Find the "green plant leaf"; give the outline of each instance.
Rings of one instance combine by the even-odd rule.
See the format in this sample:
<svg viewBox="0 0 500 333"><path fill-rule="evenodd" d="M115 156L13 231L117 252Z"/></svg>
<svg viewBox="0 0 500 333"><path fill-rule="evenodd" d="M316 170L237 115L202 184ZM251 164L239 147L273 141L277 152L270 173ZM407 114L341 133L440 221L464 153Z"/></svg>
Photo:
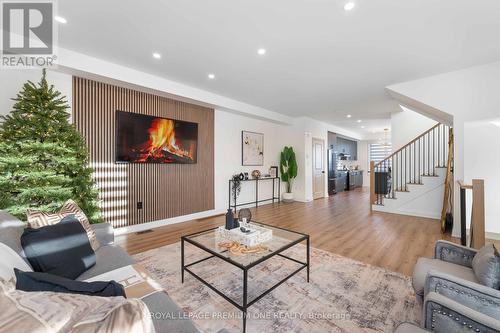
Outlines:
<svg viewBox="0 0 500 333"><path fill-rule="evenodd" d="M281 180L287 183L287 192L292 192L292 185L293 181L297 176L298 167L297 165L295 152L294 152L292 147L285 146L283 150L280 154L280 166Z"/></svg>

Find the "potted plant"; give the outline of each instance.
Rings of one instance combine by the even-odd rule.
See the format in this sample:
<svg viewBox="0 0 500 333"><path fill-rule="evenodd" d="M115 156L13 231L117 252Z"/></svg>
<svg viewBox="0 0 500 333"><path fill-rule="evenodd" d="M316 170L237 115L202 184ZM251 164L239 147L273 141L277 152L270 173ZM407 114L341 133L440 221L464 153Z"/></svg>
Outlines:
<svg viewBox="0 0 500 333"><path fill-rule="evenodd" d="M232 192L232 195L235 201L235 202L241 191L241 181L240 174L236 174L232 176L232 184L231 188Z"/></svg>
<svg viewBox="0 0 500 333"><path fill-rule="evenodd" d="M292 202L294 199L293 193L292 191L293 181L297 176L297 165L295 152L294 152L292 147L285 146L281 153L280 162L280 166L281 180L286 183L286 191L283 195L283 202Z"/></svg>

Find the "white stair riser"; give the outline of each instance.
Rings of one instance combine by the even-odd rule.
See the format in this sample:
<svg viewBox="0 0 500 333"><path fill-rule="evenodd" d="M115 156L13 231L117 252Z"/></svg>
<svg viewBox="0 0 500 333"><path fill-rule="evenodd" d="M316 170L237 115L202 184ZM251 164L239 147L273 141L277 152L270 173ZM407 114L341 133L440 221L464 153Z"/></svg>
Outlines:
<svg viewBox="0 0 500 333"><path fill-rule="evenodd" d="M434 218L439 218L441 213L442 199L444 191L444 185L446 174L446 168L436 168L436 176L431 177L425 176L422 177L422 184L408 184L407 186L408 192L395 192L396 199L384 199L383 205L373 205L373 210L377 211L407 215Z"/></svg>

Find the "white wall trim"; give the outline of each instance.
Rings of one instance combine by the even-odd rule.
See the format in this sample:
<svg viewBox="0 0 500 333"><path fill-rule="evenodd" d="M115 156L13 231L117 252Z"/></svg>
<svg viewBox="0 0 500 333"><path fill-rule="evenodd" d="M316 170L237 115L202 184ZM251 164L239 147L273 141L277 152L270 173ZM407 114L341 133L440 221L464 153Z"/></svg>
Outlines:
<svg viewBox="0 0 500 333"><path fill-rule="evenodd" d="M151 229L162 227L179 223L188 222L194 220L207 218L216 216L221 215L226 213L226 209L215 209L212 210L194 213L192 214L179 216L171 218L154 221L149 222L120 228L115 228L114 231L115 236L117 236L134 233ZM268 205L273 203L269 203L258 206L260 207ZM306 201L294 200L300 202L304 202ZM253 207L253 205L249 205L249 207ZM282 204L287 204L285 203L279 203Z"/></svg>
<svg viewBox="0 0 500 333"><path fill-rule="evenodd" d="M160 220L119 228L115 228L115 236L118 236L133 233L174 224L185 222L193 220L206 218L216 216L225 213L225 210L210 210L208 211L200 212L171 218Z"/></svg>
<svg viewBox="0 0 500 333"><path fill-rule="evenodd" d="M449 114L438 109L421 102L417 100L404 95L396 91L397 86L390 86L385 88L391 97L400 102L400 104L414 111L434 120L447 125L451 126L453 123L453 116Z"/></svg>
<svg viewBox="0 0 500 333"><path fill-rule="evenodd" d="M486 239L495 240L499 240L500 242L500 233L486 232Z"/></svg>
<svg viewBox="0 0 500 333"><path fill-rule="evenodd" d="M288 124L293 124L293 118L280 113L245 103L220 95L170 80L151 74L120 65L63 48L59 48L59 64L56 70L58 71L107 83L114 84L134 89L140 89L157 94L178 100L210 107L223 109L243 114L249 117L264 119L273 122Z"/></svg>

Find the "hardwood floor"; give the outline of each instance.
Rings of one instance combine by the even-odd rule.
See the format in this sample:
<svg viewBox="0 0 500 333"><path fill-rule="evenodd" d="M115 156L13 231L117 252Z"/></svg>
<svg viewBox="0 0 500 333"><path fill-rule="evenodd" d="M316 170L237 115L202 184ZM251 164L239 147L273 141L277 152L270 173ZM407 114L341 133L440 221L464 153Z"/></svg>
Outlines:
<svg viewBox="0 0 500 333"><path fill-rule="evenodd" d="M419 256L432 257L436 240L441 239L451 240L450 236L441 234L439 220L376 212L371 213L368 204L369 191L365 188L341 193L331 197L319 199L308 203L274 204L252 209L253 219L270 224L287 228L309 234L311 238L311 246L370 264L408 275L412 274L414 264ZM180 241L180 236L224 224L224 216L214 217L186 222L154 229L150 232L142 234L130 234L117 237L116 242L132 254Z"/></svg>

